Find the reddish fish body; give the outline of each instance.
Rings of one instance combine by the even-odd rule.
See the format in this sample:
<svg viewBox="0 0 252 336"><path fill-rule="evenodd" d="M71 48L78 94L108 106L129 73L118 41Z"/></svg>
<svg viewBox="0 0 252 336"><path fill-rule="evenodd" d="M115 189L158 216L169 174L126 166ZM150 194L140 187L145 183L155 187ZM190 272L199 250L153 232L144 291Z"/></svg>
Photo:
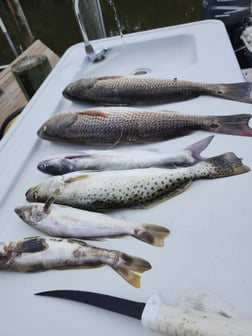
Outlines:
<svg viewBox="0 0 252 336"><path fill-rule="evenodd" d="M252 83L244 82L239 83L213 84L192 82L174 79L172 80L160 78L154 78L142 76L109 76L111 77L84 78L71 83L64 89L63 93L64 97L73 100L86 101L106 105L131 105L158 104L181 101L191 99L203 95L213 96L247 103L252 103Z"/></svg>
<svg viewBox="0 0 252 336"><path fill-rule="evenodd" d="M159 141L187 134L195 130L206 130L211 132L247 136L252 136L252 131L248 124L251 115L246 114L226 116L209 116L180 114L175 112L161 111L148 111L126 107L103 107L79 112L70 112L60 113L54 116L45 122L38 131L38 135L42 138L47 140L69 142L94 145L125 143L129 144L136 143L143 143L153 141Z"/></svg>

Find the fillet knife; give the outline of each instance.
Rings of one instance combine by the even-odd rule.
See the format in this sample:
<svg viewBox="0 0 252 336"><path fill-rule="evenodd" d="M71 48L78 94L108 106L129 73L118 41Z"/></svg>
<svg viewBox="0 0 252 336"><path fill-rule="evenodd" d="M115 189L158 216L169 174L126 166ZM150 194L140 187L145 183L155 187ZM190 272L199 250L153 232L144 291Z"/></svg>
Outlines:
<svg viewBox="0 0 252 336"><path fill-rule="evenodd" d="M90 292L73 290L54 290L37 293L35 295L47 296L72 300L91 305L128 316L141 320L144 327L148 329L157 330L171 336L183 336L187 335L194 336L252 336L252 320L227 317L218 313L202 311L190 307L182 306L169 306L163 303L158 295L154 295L150 296L146 303L138 302L102 294Z"/></svg>

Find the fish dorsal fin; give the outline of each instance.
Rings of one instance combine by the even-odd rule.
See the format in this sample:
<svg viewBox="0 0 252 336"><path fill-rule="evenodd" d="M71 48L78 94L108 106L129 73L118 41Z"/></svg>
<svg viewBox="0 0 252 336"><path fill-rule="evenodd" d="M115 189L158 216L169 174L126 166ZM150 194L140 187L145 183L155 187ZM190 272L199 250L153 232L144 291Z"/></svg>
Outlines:
<svg viewBox="0 0 252 336"><path fill-rule="evenodd" d="M92 153L93 154L84 152L82 153L71 154L67 154L63 157L69 160L72 160L78 158L84 158L97 157L97 155Z"/></svg>
<svg viewBox="0 0 252 336"><path fill-rule="evenodd" d="M99 80L104 80L115 79L122 78L125 76L118 75L116 76L105 76L97 77L97 80L101 81Z"/></svg>
<svg viewBox="0 0 252 336"><path fill-rule="evenodd" d="M79 115L83 115L95 117L107 117L106 113L99 109L94 109L85 111L81 112L78 112Z"/></svg>
<svg viewBox="0 0 252 336"><path fill-rule="evenodd" d="M82 180L83 179L89 178L87 177L90 175L86 174L81 174L81 175L70 177L65 180L64 179L64 183L70 183Z"/></svg>
<svg viewBox="0 0 252 336"><path fill-rule="evenodd" d="M43 209L44 213L48 214L50 211L51 206L56 200L56 193L52 194L54 195L49 196L44 205Z"/></svg>
<svg viewBox="0 0 252 336"><path fill-rule="evenodd" d="M77 243L81 245L87 247L85 246L89 246L86 242L80 239L74 238L69 238L68 241L70 243Z"/></svg>
<svg viewBox="0 0 252 336"><path fill-rule="evenodd" d="M167 109L161 109L160 112L164 112L168 114L179 115L181 115L181 113L177 111L165 110Z"/></svg>

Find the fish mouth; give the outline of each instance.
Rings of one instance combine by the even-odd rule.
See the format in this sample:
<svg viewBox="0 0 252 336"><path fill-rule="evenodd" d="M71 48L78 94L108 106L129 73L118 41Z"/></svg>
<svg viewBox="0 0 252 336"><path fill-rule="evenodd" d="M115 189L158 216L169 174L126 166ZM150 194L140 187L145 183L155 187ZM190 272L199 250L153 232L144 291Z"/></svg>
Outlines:
<svg viewBox="0 0 252 336"><path fill-rule="evenodd" d="M73 97L69 94L68 90L69 92L68 87L67 87L63 90L62 94L64 98L68 99L73 100Z"/></svg>
<svg viewBox="0 0 252 336"><path fill-rule="evenodd" d="M21 207L16 207L14 210L17 215L22 218L22 211Z"/></svg>
<svg viewBox="0 0 252 336"><path fill-rule="evenodd" d="M37 134L40 138L45 139L49 139L49 137L47 137L47 127L45 124L43 125L38 129Z"/></svg>
<svg viewBox="0 0 252 336"><path fill-rule="evenodd" d="M34 186L30 188L26 191L25 196L27 201L32 201L37 199L37 195L36 186L35 188Z"/></svg>

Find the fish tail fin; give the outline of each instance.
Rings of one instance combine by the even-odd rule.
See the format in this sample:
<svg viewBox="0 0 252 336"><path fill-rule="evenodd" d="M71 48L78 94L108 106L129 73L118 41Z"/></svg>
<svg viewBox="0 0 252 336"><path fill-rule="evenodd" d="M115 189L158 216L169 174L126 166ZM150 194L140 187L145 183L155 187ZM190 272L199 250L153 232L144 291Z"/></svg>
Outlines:
<svg viewBox="0 0 252 336"><path fill-rule="evenodd" d="M184 148L183 152L186 152L189 156L187 160L187 164L194 164L197 162L202 160L203 159L200 154L201 154L203 150L207 147L214 137L214 135L210 136L209 136L195 143L194 143L188 147Z"/></svg>
<svg viewBox="0 0 252 336"><path fill-rule="evenodd" d="M218 178L236 175L246 173L250 171L250 168L242 163L242 160L235 155L235 154L231 152L227 152L227 153L207 159L199 163L199 165L202 165L203 170L200 177L203 178L207 178L211 179L214 178Z"/></svg>
<svg viewBox="0 0 252 336"><path fill-rule="evenodd" d="M126 253L121 253L119 259L117 263L110 266L119 274L129 283L133 286L137 288L140 288L140 275L136 273L142 273L150 269L151 269L151 265L146 261L143 259L125 254Z"/></svg>
<svg viewBox="0 0 252 336"><path fill-rule="evenodd" d="M160 247L160 246L164 246L164 239L168 236L169 232L170 231L166 228L162 226L155 225L149 224L145 224L140 227L134 230L134 237L142 241L152 245Z"/></svg>
<svg viewBox="0 0 252 336"><path fill-rule="evenodd" d="M220 116L210 116L206 117L206 121L203 126L202 128L212 132L219 133L228 134L232 135L247 136L251 137L252 135L252 130L249 126L249 121L252 116L252 115L248 114L236 114L238 115Z"/></svg>
<svg viewBox="0 0 252 336"><path fill-rule="evenodd" d="M216 84L211 84L207 87L209 88L208 94L216 97L247 103L252 103L252 82L242 82L238 83Z"/></svg>

